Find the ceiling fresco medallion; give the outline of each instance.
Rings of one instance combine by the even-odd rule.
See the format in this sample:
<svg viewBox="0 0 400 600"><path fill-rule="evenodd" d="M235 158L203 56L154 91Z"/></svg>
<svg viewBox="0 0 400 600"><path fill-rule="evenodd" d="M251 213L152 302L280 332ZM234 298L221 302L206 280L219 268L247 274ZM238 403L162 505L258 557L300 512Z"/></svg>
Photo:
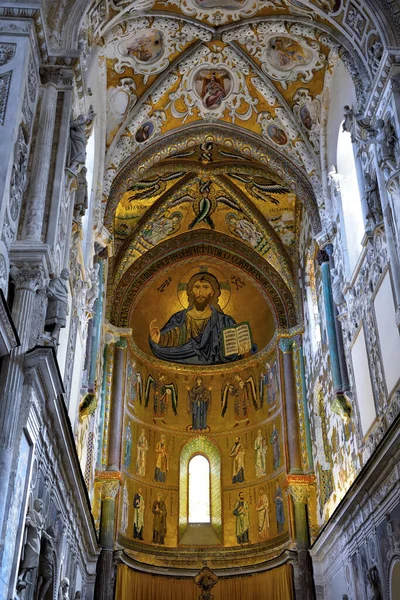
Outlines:
<svg viewBox="0 0 400 600"><path fill-rule="evenodd" d="M144 83L146 84L149 76L160 73L170 64L170 57L185 50L190 43L198 39L209 41L212 35L202 27L186 23L176 19L141 17L125 21L115 26L106 36L107 52L107 58L114 60L113 70L119 74L123 74L127 68L133 68L135 73L144 75Z"/></svg>
<svg viewBox="0 0 400 600"><path fill-rule="evenodd" d="M224 48L215 52L209 52L208 48L204 48L187 63L181 67L182 80L179 89L168 96L171 102L171 112L174 118L181 119L183 124L196 107L200 117L206 120L216 120L222 118L227 109L233 122L238 118L248 120L252 115L258 100L252 97L247 87L246 76L250 71L248 64L230 48ZM200 63L197 68L192 68L195 63Z"/></svg>
<svg viewBox="0 0 400 600"><path fill-rule="evenodd" d="M279 35L272 35L265 40L265 49L263 55L263 63L262 68L270 77L281 82L283 87L287 87L284 82L291 81L296 81L300 74L302 82L307 82L311 81L315 71L321 69L324 65L324 57L319 52L319 45L312 41L309 46L301 37L285 34Z"/></svg>

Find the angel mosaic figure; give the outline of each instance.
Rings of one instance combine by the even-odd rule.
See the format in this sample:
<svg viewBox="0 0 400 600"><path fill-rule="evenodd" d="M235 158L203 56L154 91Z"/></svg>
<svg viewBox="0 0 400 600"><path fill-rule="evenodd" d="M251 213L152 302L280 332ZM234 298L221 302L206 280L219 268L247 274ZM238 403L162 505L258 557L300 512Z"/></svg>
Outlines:
<svg viewBox="0 0 400 600"><path fill-rule="evenodd" d="M222 391L222 416L225 415L227 408L229 395L234 396L235 427L242 423L248 424L250 420L248 414L251 400L256 411L258 407L256 391L254 380L252 376L249 376L245 381L241 376L236 374L232 381L226 383Z"/></svg>
<svg viewBox="0 0 400 600"><path fill-rule="evenodd" d="M177 416L177 403L178 399L177 392L174 382L166 383L167 379L165 374L159 372L155 379L150 375L148 376L146 385L145 398L145 407L147 408L149 402L151 390L153 389L153 409L154 411L153 420L155 424L159 419L165 424L164 415L170 403L171 403L174 415Z"/></svg>

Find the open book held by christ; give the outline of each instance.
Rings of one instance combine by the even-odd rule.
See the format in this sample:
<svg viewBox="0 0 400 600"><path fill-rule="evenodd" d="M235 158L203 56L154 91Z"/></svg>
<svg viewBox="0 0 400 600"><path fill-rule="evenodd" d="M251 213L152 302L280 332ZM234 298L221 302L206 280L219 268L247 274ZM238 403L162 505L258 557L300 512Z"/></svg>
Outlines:
<svg viewBox="0 0 400 600"><path fill-rule="evenodd" d="M248 322L244 322L237 325L222 329L222 334L224 354L225 357L235 354L242 355L252 350L252 340L250 326Z"/></svg>

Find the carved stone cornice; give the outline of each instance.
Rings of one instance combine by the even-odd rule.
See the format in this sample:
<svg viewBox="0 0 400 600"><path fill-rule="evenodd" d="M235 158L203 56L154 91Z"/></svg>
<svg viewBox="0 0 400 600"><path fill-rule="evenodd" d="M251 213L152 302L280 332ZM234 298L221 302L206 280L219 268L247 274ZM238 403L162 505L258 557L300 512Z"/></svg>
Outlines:
<svg viewBox="0 0 400 600"><path fill-rule="evenodd" d="M64 392L64 387L58 367L57 361L54 349L48 346L37 346L26 353L24 363L25 373L35 384L36 389L43 399L54 399Z"/></svg>
<svg viewBox="0 0 400 600"><path fill-rule="evenodd" d="M335 223L331 222L328 226L315 236L315 240L320 249L325 249L326 245L332 244L337 232L337 228Z"/></svg>

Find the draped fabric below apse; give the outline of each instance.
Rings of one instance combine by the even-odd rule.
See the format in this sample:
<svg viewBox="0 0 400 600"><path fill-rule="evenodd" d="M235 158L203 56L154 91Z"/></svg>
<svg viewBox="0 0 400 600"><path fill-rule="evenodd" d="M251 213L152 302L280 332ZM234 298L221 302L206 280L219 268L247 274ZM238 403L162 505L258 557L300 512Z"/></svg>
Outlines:
<svg viewBox="0 0 400 600"><path fill-rule="evenodd" d="M212 591L215 600L294 600L292 577L292 566L286 565L256 575L225 579L220 579ZM193 580L170 578L145 574L136 572L125 565L119 565L117 574L116 595L116 600L198 600L200 593L199 588L195 585Z"/></svg>

